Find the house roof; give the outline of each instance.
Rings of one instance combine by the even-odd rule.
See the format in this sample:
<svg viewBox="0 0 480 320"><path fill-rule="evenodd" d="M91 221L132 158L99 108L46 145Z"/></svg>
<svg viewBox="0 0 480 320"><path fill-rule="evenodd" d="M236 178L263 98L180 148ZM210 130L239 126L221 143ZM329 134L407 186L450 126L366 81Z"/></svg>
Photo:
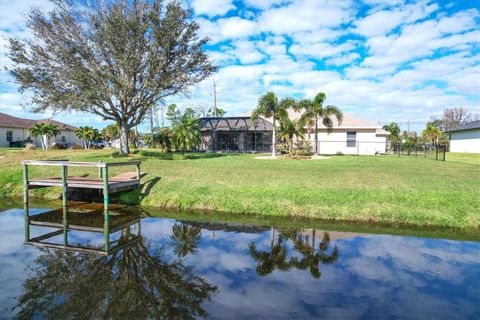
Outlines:
<svg viewBox="0 0 480 320"><path fill-rule="evenodd" d="M273 125L268 121L262 118L258 118L255 122L248 116L241 117L226 117L216 118L212 117L208 118L199 118L200 131L209 131L214 129L218 131L273 131Z"/></svg>
<svg viewBox="0 0 480 320"><path fill-rule="evenodd" d="M477 121L472 121L461 126L448 130L448 132L466 131L467 130L480 129L480 120L475 120Z"/></svg>
<svg viewBox="0 0 480 320"><path fill-rule="evenodd" d="M20 128L27 129L33 127L37 123L50 123L56 126L61 130L72 131L76 130L76 127L57 121L50 119L32 120L34 119L25 119L16 117L0 112L0 127L13 128Z"/></svg>
<svg viewBox="0 0 480 320"><path fill-rule="evenodd" d="M340 126L333 116L333 128L352 129L377 129L377 134L389 134L381 128L381 126L375 123L355 117L348 113L343 112L343 120ZM299 119L303 112L297 112L292 109L287 109L289 119ZM319 123L319 129L326 129L326 127L321 123ZM273 120L270 118L265 118L270 122ZM250 116L249 112L246 116Z"/></svg>

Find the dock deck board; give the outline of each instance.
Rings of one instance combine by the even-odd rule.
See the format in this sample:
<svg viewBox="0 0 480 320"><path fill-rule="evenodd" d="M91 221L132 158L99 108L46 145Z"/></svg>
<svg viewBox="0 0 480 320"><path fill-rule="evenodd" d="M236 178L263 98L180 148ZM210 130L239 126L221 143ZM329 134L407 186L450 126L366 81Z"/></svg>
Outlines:
<svg viewBox="0 0 480 320"><path fill-rule="evenodd" d="M111 178L109 178L108 184L110 193L111 192L121 191L135 188L140 185L140 180L136 178L136 174L133 178L132 173L125 173ZM103 189L104 185L103 179L90 177L75 177L69 176L66 180L67 188L76 188L99 189ZM37 178L28 180L28 186L37 187L62 187L62 177L48 177L46 178Z"/></svg>

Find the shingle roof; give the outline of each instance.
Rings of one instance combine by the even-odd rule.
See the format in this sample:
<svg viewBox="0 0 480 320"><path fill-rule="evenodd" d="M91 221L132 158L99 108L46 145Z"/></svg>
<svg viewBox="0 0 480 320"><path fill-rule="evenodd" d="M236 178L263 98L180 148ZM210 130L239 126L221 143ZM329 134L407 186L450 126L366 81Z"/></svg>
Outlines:
<svg viewBox="0 0 480 320"><path fill-rule="evenodd" d="M480 120L475 120L477 121L472 121L461 126L448 130L448 132L464 131L466 130L479 129L480 127Z"/></svg>
<svg viewBox="0 0 480 320"><path fill-rule="evenodd" d="M199 118L200 131L209 131L215 128L218 131L273 131L273 125L269 122L262 118L258 118L254 123L250 117L223 117L221 118Z"/></svg>
<svg viewBox="0 0 480 320"><path fill-rule="evenodd" d="M15 128L20 128L27 129L33 127L37 123L50 123L56 126L62 130L72 131L76 130L76 127L53 120L49 119L36 120L19 118L0 112L0 127Z"/></svg>

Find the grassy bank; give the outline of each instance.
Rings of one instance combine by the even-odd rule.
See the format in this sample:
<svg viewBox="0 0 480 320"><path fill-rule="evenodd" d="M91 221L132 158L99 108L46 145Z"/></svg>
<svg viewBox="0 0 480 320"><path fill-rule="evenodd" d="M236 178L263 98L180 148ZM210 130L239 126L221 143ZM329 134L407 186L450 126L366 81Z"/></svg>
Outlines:
<svg viewBox="0 0 480 320"><path fill-rule="evenodd" d="M138 195L141 206L181 209L215 210L223 212L257 214L265 217L280 216L292 216L344 221L376 222L395 225L440 226L467 228L480 228L480 160L478 156L448 154L446 162L435 161L412 157L337 156L322 160L257 160L254 155L195 154L191 155L167 154L147 150L131 157L144 160L141 171L147 172L141 192L135 192L119 197L125 201L136 202ZM22 159L65 159L84 161L117 161L123 158L112 157L112 151L68 151L5 152L0 162L0 196L19 196L21 192L21 169L19 163ZM32 168L32 176L44 176L57 175L58 168ZM31 192L39 196L57 197L59 192L54 189L41 189ZM94 170L72 168L70 174L96 174Z"/></svg>

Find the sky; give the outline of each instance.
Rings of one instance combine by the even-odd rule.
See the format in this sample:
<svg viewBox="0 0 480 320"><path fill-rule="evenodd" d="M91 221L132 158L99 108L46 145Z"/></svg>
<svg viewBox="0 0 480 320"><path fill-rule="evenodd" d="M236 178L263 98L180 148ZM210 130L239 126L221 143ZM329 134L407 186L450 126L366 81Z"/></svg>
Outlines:
<svg viewBox="0 0 480 320"><path fill-rule="evenodd" d="M297 0L184 0L184 6L193 9L193 18L200 26L199 33L211 39L205 50L218 67L218 71L212 77L193 87L187 96L175 96L167 99L166 103L177 103L180 107L213 106L213 80L217 87L217 106L227 111L227 116L244 115L256 107L259 96L273 90L279 97L312 98L319 92L327 93L327 104L332 104L357 117L381 124L392 121L400 122L404 130L409 122L412 130L420 130L431 116L440 116L444 109L459 106L476 113L480 112L480 1L448 1L366 0L359 1ZM28 94L20 95L15 84L3 67L11 64L4 55L6 37L29 37L30 31L25 28L24 14L34 5L47 11L51 6L47 0L0 0L0 107L0 111L21 117L38 118L52 117L52 113L30 114ZM86 114L56 114L54 118L77 126L86 124L101 128L107 124L99 117ZM147 123L139 128L147 130Z"/></svg>

